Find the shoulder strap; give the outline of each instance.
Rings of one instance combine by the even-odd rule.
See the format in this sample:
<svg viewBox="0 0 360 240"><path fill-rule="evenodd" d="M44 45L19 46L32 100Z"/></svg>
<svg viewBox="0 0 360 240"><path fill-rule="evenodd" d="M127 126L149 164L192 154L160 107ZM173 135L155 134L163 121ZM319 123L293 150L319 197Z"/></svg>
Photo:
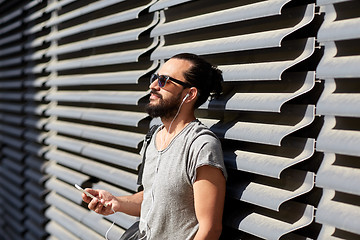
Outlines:
<svg viewBox="0 0 360 240"><path fill-rule="evenodd" d="M143 155L142 162L139 167L138 176L137 184L140 185L142 185L142 178L145 162L146 151L149 143L150 143L152 137L156 130L160 125L153 125L149 130L145 137L144 142L143 141L144 147L143 145L144 150Z"/></svg>

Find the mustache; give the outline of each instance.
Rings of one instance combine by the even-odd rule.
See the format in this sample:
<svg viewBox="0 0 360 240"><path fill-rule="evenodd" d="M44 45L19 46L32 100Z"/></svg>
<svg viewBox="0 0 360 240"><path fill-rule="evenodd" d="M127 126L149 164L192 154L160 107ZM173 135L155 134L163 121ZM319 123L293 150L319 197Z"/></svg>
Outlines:
<svg viewBox="0 0 360 240"><path fill-rule="evenodd" d="M150 94L152 94L162 99L162 94L161 96L158 92L154 91L151 91Z"/></svg>

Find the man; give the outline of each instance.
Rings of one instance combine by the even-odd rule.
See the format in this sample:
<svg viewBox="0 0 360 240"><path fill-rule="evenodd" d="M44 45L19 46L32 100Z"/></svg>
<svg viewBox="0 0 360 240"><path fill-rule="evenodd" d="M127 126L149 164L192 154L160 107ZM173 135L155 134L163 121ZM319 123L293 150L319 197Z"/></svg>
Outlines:
<svg viewBox="0 0 360 240"><path fill-rule="evenodd" d="M140 239L154 239L158 240L177 239L183 240L188 239L219 239L222 228L222 218L225 194L226 171L224 166L221 146L218 138L195 118L194 111L210 97L221 93L222 72L196 55L186 53L176 55L163 64L158 73L152 75L150 83L151 94L146 110L151 117L160 117L163 124L156 131L147 149L142 181L144 190L133 195L116 197L105 191L101 190L85 189L96 197L92 200L83 193L83 200L88 203L88 208L100 214L107 215L116 212L122 212L135 216L140 216L140 223L139 227L141 235ZM104 207L105 202L110 206Z"/></svg>

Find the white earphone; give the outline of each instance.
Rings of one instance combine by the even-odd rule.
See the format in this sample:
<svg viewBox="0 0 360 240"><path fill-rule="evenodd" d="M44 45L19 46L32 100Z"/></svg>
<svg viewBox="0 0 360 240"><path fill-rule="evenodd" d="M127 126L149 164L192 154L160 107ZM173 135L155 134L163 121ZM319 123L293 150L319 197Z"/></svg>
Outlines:
<svg viewBox="0 0 360 240"><path fill-rule="evenodd" d="M184 97L182 101L184 102L190 95L188 92L185 97Z"/></svg>

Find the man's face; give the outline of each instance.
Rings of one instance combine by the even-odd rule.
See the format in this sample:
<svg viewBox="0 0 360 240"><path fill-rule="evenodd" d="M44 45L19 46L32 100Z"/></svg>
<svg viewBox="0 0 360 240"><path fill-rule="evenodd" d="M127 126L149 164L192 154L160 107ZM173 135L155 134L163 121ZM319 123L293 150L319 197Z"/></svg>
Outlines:
<svg viewBox="0 0 360 240"><path fill-rule="evenodd" d="M173 118L178 110L183 98L184 92L183 94L184 87L170 80L167 81L164 87L160 88L158 84L158 79L150 85L151 93L149 100L151 101L146 106L146 112L152 117L160 117L164 119L169 119ZM191 67L191 63L185 60L175 59L170 59L163 65L159 71L158 75L166 75L172 77L186 83L183 74Z"/></svg>

